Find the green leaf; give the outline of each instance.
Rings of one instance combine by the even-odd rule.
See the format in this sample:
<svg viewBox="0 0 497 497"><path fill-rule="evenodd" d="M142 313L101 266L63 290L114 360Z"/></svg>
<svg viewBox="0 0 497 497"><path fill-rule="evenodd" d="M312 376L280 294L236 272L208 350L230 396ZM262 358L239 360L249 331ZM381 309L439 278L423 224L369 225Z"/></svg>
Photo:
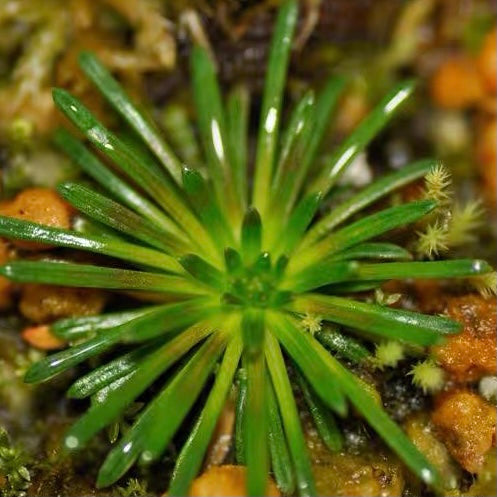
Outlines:
<svg viewBox="0 0 497 497"><path fill-rule="evenodd" d="M87 52L81 52L79 59L79 63L83 71L88 77L98 88L115 109L135 131L151 149L179 185L181 177L181 163L169 146L163 139L156 126L147 120L129 98L127 94L106 68L93 53Z"/></svg>
<svg viewBox="0 0 497 497"><path fill-rule="evenodd" d="M207 250L210 256L216 254L212 243L205 230L190 210L166 176L157 174L154 167L145 162L142 154L138 154L99 122L95 117L80 101L64 90L56 88L53 92L54 101L56 105L90 141L94 146L107 156L129 176L134 182L145 190L171 217L203 252Z"/></svg>
<svg viewBox="0 0 497 497"><path fill-rule="evenodd" d="M27 383L37 383L49 379L89 358L97 355L108 349L119 341L121 336L122 330L119 328L115 328L97 336L83 343L57 353L51 355L33 364L26 373L24 380Z"/></svg>
<svg viewBox="0 0 497 497"><path fill-rule="evenodd" d="M260 118L259 133L257 145L253 197L253 204L265 218L268 196L271 182L278 139L279 124L281 119L281 106L285 81L291 48L292 38L296 23L298 11L298 2L294 0L286 0L282 5L279 10L271 45Z"/></svg>
<svg viewBox="0 0 497 497"><path fill-rule="evenodd" d="M390 243L379 243L363 243L347 249L334 255L331 259L334 261L338 261L359 259L402 260L407 260L412 259L412 254L400 246Z"/></svg>
<svg viewBox="0 0 497 497"><path fill-rule="evenodd" d="M269 469L267 436L268 434L265 393L265 359L263 351L260 347L254 352L251 345L247 352L247 387L246 412L244 416L245 461L247 466L247 495L254 497L265 495L268 482L268 469ZM246 324L244 330L245 313L243 317L242 326L243 336L246 343ZM252 331L256 330L252 326Z"/></svg>
<svg viewBox="0 0 497 497"><path fill-rule="evenodd" d="M114 201L82 185L71 183L60 184L57 189L61 196L83 213L101 223L168 253L182 253L188 250L188 245L181 239L170 233L166 233L155 225L129 209Z"/></svg>
<svg viewBox="0 0 497 497"><path fill-rule="evenodd" d="M302 167L306 174L310 166L314 163L321 143L329 125L331 115L339 102L339 98L345 86L345 79L339 76L332 76L318 96L316 103L313 121L313 128L303 161Z"/></svg>
<svg viewBox="0 0 497 497"><path fill-rule="evenodd" d="M53 139L57 146L67 154L87 174L91 177L123 203L167 232L173 234L184 241L188 240L182 231L178 229L175 223L154 204L141 195L115 174L106 166L78 140L62 127L55 131Z"/></svg>
<svg viewBox="0 0 497 497"><path fill-rule="evenodd" d="M265 331L264 314L262 310L255 308L254 309L248 308L243 311L241 326L245 354L249 357L254 357L260 354L263 346Z"/></svg>
<svg viewBox="0 0 497 497"><path fill-rule="evenodd" d="M192 48L191 59L191 69L194 99L200 134L209 167L209 171L213 181L218 201L223 208L224 212L234 225L238 224L241 214L241 204L232 185L230 158L230 149L221 94L214 66L206 50L197 45Z"/></svg>
<svg viewBox="0 0 497 497"><path fill-rule="evenodd" d="M361 264L358 269L357 278L364 281L375 280L401 279L412 278L453 278L468 277L487 273L492 271L492 267L486 262L481 260L462 259L460 260L428 261L404 262L394 262L378 264Z"/></svg>
<svg viewBox="0 0 497 497"><path fill-rule="evenodd" d="M282 141L281 151L271 187L271 210L268 217L271 221L271 228L281 222L281 218L286 219L292 209L306 172L304 168L303 160L310 140L310 136L313 129L315 104L313 91L309 90L297 104L291 116L288 127L285 131Z"/></svg>
<svg viewBox="0 0 497 497"><path fill-rule="evenodd" d="M78 340L84 338L88 338L93 334L102 331L117 327L138 318L158 311L163 306L150 306L139 309L130 311L109 313L92 316L85 316L68 318L59 320L51 325L51 331L58 337L68 341Z"/></svg>
<svg viewBox="0 0 497 497"><path fill-rule="evenodd" d="M246 86L242 85L237 85L230 93L227 102L226 113L227 129L231 152L230 159L235 190L240 202L241 208L246 210L248 189L247 181L248 145L248 134L250 106L250 95Z"/></svg>
<svg viewBox="0 0 497 497"><path fill-rule="evenodd" d="M307 268L302 271L283 280L282 287L295 292L304 292L337 282L341 282L349 280L355 280L357 277L359 265L356 261L346 261L342 262L330 261L325 261Z"/></svg>
<svg viewBox="0 0 497 497"><path fill-rule="evenodd" d="M180 263L186 271L192 275L196 279L220 291L224 291L226 284L226 279L224 274L220 271L195 254L187 254L179 259Z"/></svg>
<svg viewBox="0 0 497 497"><path fill-rule="evenodd" d="M201 468L202 462L216 426L217 421L221 413L232 384L233 378L239 362L242 350L242 345L239 335L235 335L230 342L226 350L213 386L208 398L195 425L191 431L176 460L174 471L172 475L168 493L178 497L187 495L192 481L196 476Z"/></svg>
<svg viewBox="0 0 497 497"><path fill-rule="evenodd" d="M200 393L226 343L226 334L218 333L211 336L199 349L149 405L115 448L110 452L100 470L97 481L97 487L101 488L110 485L119 479L140 456L141 462L148 463L157 459L163 452Z"/></svg>
<svg viewBox="0 0 497 497"><path fill-rule="evenodd" d="M328 165L324 168L319 176L308 188L308 192L320 192L325 195L336 182L340 176L353 161L365 148L369 143L387 124L399 108L412 93L414 91L415 85L413 81L405 81L396 86L390 93L386 95L370 114L357 126L347 139L343 141L339 147L333 152Z"/></svg>
<svg viewBox="0 0 497 497"><path fill-rule="evenodd" d="M96 236L85 235L69 230L47 226L14 218L0 216L0 235L4 235L10 238L39 242L57 246L72 248L102 254L136 263L177 273L184 273L183 269L174 258L159 251L119 240Z"/></svg>
<svg viewBox="0 0 497 497"><path fill-rule="evenodd" d="M80 399L88 397L93 395L103 388L120 379L132 373L138 369L142 360L159 345L154 341L152 344L148 343L125 354L112 361L101 366L93 370L89 373L81 377L71 385L67 392L67 397Z"/></svg>
<svg viewBox="0 0 497 497"><path fill-rule="evenodd" d="M267 339L265 351L267 363L278 402L282 420L295 472L298 494L302 497L312 497L317 495L309 457L307 447L301 427L299 415L286 369L285 363L278 343L271 333L267 333Z"/></svg>
<svg viewBox="0 0 497 497"><path fill-rule="evenodd" d="M269 317L268 326L274 335L297 364L302 372L312 385L316 392L329 407L342 416L346 415L347 407L346 402L338 382L325 371L321 362L308 355L310 334L297 325L295 321L279 312L270 312Z"/></svg>
<svg viewBox="0 0 497 497"><path fill-rule="evenodd" d="M209 293L208 287L204 287L194 281L178 276L171 276L159 273L155 273L80 264L73 264L64 262L42 261L13 261L0 268L0 274L14 281L25 283L42 283L72 287L114 289L123 290L142 290L150 292L162 292L174 295L200 295Z"/></svg>
<svg viewBox="0 0 497 497"><path fill-rule="evenodd" d="M272 472L273 472L279 490L285 495L293 495L295 490L295 479L293 471L293 466L286 439L278 406L273 386L270 377L266 374L266 396L268 423L268 433Z"/></svg>
<svg viewBox="0 0 497 497"><path fill-rule="evenodd" d="M427 315L409 311L360 302L340 297L315 294L308 294L301 296L296 296L289 306L293 311L300 313L310 313L318 315L327 320L371 333L379 337L398 340L407 343L425 346L433 345L442 342L445 335L460 332L461 325L456 322L444 317Z"/></svg>
<svg viewBox="0 0 497 497"><path fill-rule="evenodd" d="M249 264L253 263L261 251L262 241L262 225L260 216L257 210L253 208L249 208L246 213L243 220L241 235L241 242L242 256L245 264Z"/></svg>
<svg viewBox="0 0 497 497"><path fill-rule="evenodd" d="M197 214L203 222L204 225L208 230L213 240L221 250L227 245L234 243L233 232L229 226L226 218L220 209L217 201L207 182L199 172L188 168L183 168L183 186Z"/></svg>
<svg viewBox="0 0 497 497"><path fill-rule="evenodd" d="M76 422L69 430L65 436L64 445L69 449L80 449L99 431L114 421L120 413L161 375L195 345L212 333L214 327L211 322L206 321L194 325L146 357L132 374L128 376L124 382L110 392L104 402L93 404L87 412L81 417ZM104 337L107 333L99 336Z"/></svg>
<svg viewBox="0 0 497 497"><path fill-rule="evenodd" d="M436 207L437 203L430 200L421 200L385 209L372 215L366 216L336 232L332 233L314 245L300 251L291 259L288 270L294 273L340 251L399 227L414 222L426 215Z"/></svg>
<svg viewBox="0 0 497 497"><path fill-rule="evenodd" d="M333 452L341 451L343 444L343 437L337 425L334 417L330 411L316 395L313 391L312 388L306 381L301 374L297 372L298 383L302 392L315 426L319 435L328 449Z"/></svg>
<svg viewBox="0 0 497 497"><path fill-rule="evenodd" d="M274 250L275 253L291 254L293 250L298 244L309 225L312 221L322 201L322 197L320 193L309 195L303 198L296 207L292 213L284 229Z"/></svg>
<svg viewBox="0 0 497 497"><path fill-rule="evenodd" d="M239 252L232 248L229 247L224 250L225 260L225 265L226 269L229 274L234 275L238 274L243 268L242 260Z"/></svg>
<svg viewBox="0 0 497 497"><path fill-rule="evenodd" d="M328 214L324 216L313 225L302 242L302 248L310 245L325 235L334 228L359 211L392 192L426 175L438 162L432 159L425 159L410 164L395 172L386 175L376 180L370 185L360 191L338 206L332 209Z"/></svg>
<svg viewBox="0 0 497 497"><path fill-rule="evenodd" d="M329 373L336 377L350 401L382 438L385 442L422 481L435 487L440 485L440 477L436 470L405 434L397 424L392 421L384 410L380 407L372 396L355 376L346 369L315 340L312 340L311 344L316 354L320 356L326 365Z"/></svg>
<svg viewBox="0 0 497 497"><path fill-rule="evenodd" d="M370 358L371 358L371 354L368 349L367 349L353 337L346 333L342 333L328 327L326 329L317 332L315 336L320 343L340 356L359 365Z"/></svg>
<svg viewBox="0 0 497 497"><path fill-rule="evenodd" d="M247 380L246 361L242 356L242 366L244 367L239 368L237 376L238 378L238 388L235 413L235 459L238 464L245 465L246 442L245 438L244 421L246 412L247 392Z"/></svg>

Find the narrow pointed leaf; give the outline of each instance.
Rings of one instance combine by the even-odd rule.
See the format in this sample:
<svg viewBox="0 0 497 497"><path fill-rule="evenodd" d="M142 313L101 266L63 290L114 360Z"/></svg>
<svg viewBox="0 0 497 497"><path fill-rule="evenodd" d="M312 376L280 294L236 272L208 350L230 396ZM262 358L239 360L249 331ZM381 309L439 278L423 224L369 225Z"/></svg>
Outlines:
<svg viewBox="0 0 497 497"><path fill-rule="evenodd" d="M346 414L347 406L342 392L338 383L334 377L330 377L329 373L324 369L322 363L314 358L308 355L309 346L309 342L312 338L309 333L298 326L294 320L281 313L271 312L268 326L274 335L297 364L304 375L312 385L316 392L329 407L342 416Z"/></svg>
<svg viewBox="0 0 497 497"><path fill-rule="evenodd" d="M487 262L480 260L462 259L460 260L428 261L410 262L394 262L379 264L361 264L358 269L357 278L361 280L381 280L411 278L451 278L468 277L491 272L492 268Z"/></svg>
<svg viewBox="0 0 497 497"><path fill-rule="evenodd" d="M377 243L367 242L354 246L336 254L330 258L334 261L362 259L398 260L408 260L412 259L412 254L400 246L390 243Z"/></svg>
<svg viewBox="0 0 497 497"><path fill-rule="evenodd" d="M71 385L67 392L67 397L82 399L90 396L117 380L132 373L137 369L144 358L157 347L157 343L148 343L127 353L108 363L95 369L89 373L81 377Z"/></svg>
<svg viewBox="0 0 497 497"><path fill-rule="evenodd" d="M231 92L228 98L226 111L227 129L230 146L230 159L234 184L237 195L240 200L241 209L246 209L248 198L248 179L247 174L248 152L248 144L250 100L249 92L246 86L242 85L238 85Z"/></svg>
<svg viewBox="0 0 497 497"><path fill-rule="evenodd" d="M263 351L260 347L256 353L249 350L247 361L247 389L246 412L244 416L245 444L245 459L247 467L247 495L253 497L265 495L268 482L268 473L269 467L267 437L267 426L265 390L265 359Z"/></svg>
<svg viewBox="0 0 497 497"><path fill-rule="evenodd" d="M100 123L90 111L78 100L66 91L61 89L53 89L53 96L55 104L89 140L94 146L106 155L128 175L135 183L141 187L168 213L190 238L192 242L203 248L212 250L211 242L204 229L186 205L166 176L157 174L154 167L147 167L147 163L143 163L143 156L135 153L133 149L128 146Z"/></svg>
<svg viewBox="0 0 497 497"><path fill-rule="evenodd" d="M399 227L414 222L426 215L436 207L437 203L430 200L421 200L389 208L365 217L330 235L312 246L298 252L290 262L289 271L296 272L301 269L343 250Z"/></svg>
<svg viewBox="0 0 497 497"><path fill-rule="evenodd" d="M93 219L127 235L142 241L158 249L171 253L184 252L189 247L186 243L172 234L163 231L146 219L118 203L82 185L71 183L60 184L57 189L61 196L82 212Z"/></svg>
<svg viewBox="0 0 497 497"><path fill-rule="evenodd" d="M245 437L245 432L244 428L245 424L246 404L247 400L247 381L246 360L242 355L242 366L238 371L238 388L235 413L235 459L238 464L245 465L246 442Z"/></svg>
<svg viewBox="0 0 497 497"><path fill-rule="evenodd" d="M243 267L243 263L239 252L232 248L228 247L224 252L225 258L225 266L228 273L233 275L238 273Z"/></svg>
<svg viewBox="0 0 497 497"><path fill-rule="evenodd" d="M225 216L221 210L216 199L207 182L199 172L188 168L183 168L183 186L195 210L214 241L220 249L224 248L226 245L233 244L233 233L229 225Z"/></svg>
<svg viewBox="0 0 497 497"><path fill-rule="evenodd" d="M307 268L302 271L283 280L282 285L284 289L288 289L297 292L304 292L337 282L352 280L357 279L359 264L355 261L326 261L319 263Z"/></svg>
<svg viewBox="0 0 497 497"><path fill-rule="evenodd" d="M253 263L261 251L262 241L262 227L260 215L257 210L253 208L249 208L244 218L242 226L241 238L242 256L246 264Z"/></svg>
<svg viewBox="0 0 497 497"><path fill-rule="evenodd" d="M378 305L361 302L339 297L314 294L309 294L304 296L297 296L290 305L291 309L300 313L308 312L321 316L327 320L371 333L379 337L398 340L407 343L425 346L437 344L443 341L444 335L460 332L460 324L445 317L426 315L410 311L395 309Z"/></svg>
<svg viewBox="0 0 497 497"><path fill-rule="evenodd" d="M167 232L175 235L181 239L186 240L185 235L177 227L173 221L154 204L145 198L114 173L98 159L96 155L91 152L78 140L73 135L63 128L58 128L54 134L54 141L58 147L66 153L87 174L91 177L123 203L148 219Z"/></svg>
<svg viewBox="0 0 497 497"><path fill-rule="evenodd" d="M221 291L224 291L226 284L226 280L224 274L216 268L195 254L189 254L180 258L179 261L183 268L196 279L212 287Z"/></svg>
<svg viewBox="0 0 497 497"><path fill-rule="evenodd" d="M379 406L371 394L363 386L360 381L331 355L326 352L318 342L314 340L312 345L317 355L321 357L326 364L329 372L337 378L350 401L387 444L422 481L433 486L440 488L441 479L437 471L406 435L398 425L390 419L386 412Z"/></svg>
<svg viewBox="0 0 497 497"><path fill-rule="evenodd" d="M249 308L244 310L242 318L241 327L245 354L249 357L256 356L261 352L263 345L265 332L264 313L259 309L254 308L254 309Z"/></svg>
<svg viewBox="0 0 497 497"><path fill-rule="evenodd" d="M337 330L328 328L321 331L318 331L315 336L318 341L328 349L342 357L357 364L361 364L371 358L371 354L367 348L366 348L353 337L346 333L342 333Z"/></svg>
<svg viewBox="0 0 497 497"><path fill-rule="evenodd" d="M51 325L51 331L58 337L67 341L78 340L84 338L88 338L89 336L98 332L114 328L138 318L158 311L163 306L150 306L140 309L123 312L117 312L92 316L73 317L64 319L57 321Z"/></svg>
<svg viewBox="0 0 497 497"><path fill-rule="evenodd" d="M324 169L317 179L313 182L309 188L308 192L320 192L326 194L345 170L352 162L365 148L369 143L387 124L399 108L412 93L414 91L415 85L413 81L406 81L401 83L388 94L382 100L377 106L357 127L350 135L335 151L329 159L329 163Z"/></svg>
<svg viewBox="0 0 497 497"><path fill-rule="evenodd" d="M0 267L0 274L14 281L25 283L42 283L72 287L114 289L123 290L144 290L150 292L154 291L168 293L174 295L200 295L209 293L208 287L204 287L192 280L176 276L171 276L159 273L155 273L95 266L89 265L47 261L13 261Z"/></svg>
<svg viewBox="0 0 497 497"><path fill-rule="evenodd" d="M240 358L242 350L242 344L239 336L234 336L227 347L213 386L206 403L196 423L176 460L175 468L171 480L168 493L175 496L187 496L191 483L201 469L202 462L229 392Z"/></svg>
<svg viewBox="0 0 497 497"><path fill-rule="evenodd" d="M312 221L321 203L322 197L320 193L309 195L303 198L292 213L284 230L279 242L276 244L275 253L291 254L293 250L298 244L309 225Z"/></svg>
<svg viewBox="0 0 497 497"><path fill-rule="evenodd" d="M195 345L212 332L213 328L212 324L208 322L202 322L193 326L149 355L133 373L127 377L126 381L110 392L106 398L105 402L94 404L90 408L69 430L65 436L65 446L70 449L80 449L98 432L116 419L119 414L164 372Z"/></svg>
<svg viewBox="0 0 497 497"><path fill-rule="evenodd" d="M207 51L199 46L193 46L191 58L191 67L194 97L200 133L205 153L209 166L209 172L213 181L218 201L223 208L223 212L233 221L239 222L239 218L241 214L241 204L236 195L236 191L232 186L232 174L229 155L230 151L226 122L220 90L217 80L214 66Z"/></svg>
<svg viewBox="0 0 497 497"><path fill-rule="evenodd" d="M302 247L310 245L357 212L392 192L426 175L438 162L432 159L424 159L410 164L395 172L386 175L376 180L370 185L360 191L338 206L334 208L325 216L316 223L307 234L302 243Z"/></svg>
<svg viewBox="0 0 497 497"><path fill-rule="evenodd" d="M108 349L119 341L121 336L122 331L118 328L116 328L99 335L83 343L57 353L51 355L37 362L30 367L25 376L24 381L28 383L37 383L49 379L89 358L99 354Z"/></svg>
<svg viewBox="0 0 497 497"><path fill-rule="evenodd" d="M33 241L58 246L71 248L98 253L140 264L173 272L180 273L185 272L174 258L162 252L130 243L122 241L91 235L83 235L74 231L53 227L9 217L0 216L0 235L5 235L17 239Z"/></svg>
<svg viewBox="0 0 497 497"><path fill-rule="evenodd" d="M316 108L314 114L314 123L308 146L306 148L306 152L303 161L302 167L306 174L309 168L315 160L321 143L329 125L331 116L337 105L341 94L345 86L345 79L338 76L332 76L318 96L316 103Z"/></svg>
<svg viewBox="0 0 497 497"><path fill-rule="evenodd" d="M290 455L274 390L271 380L268 374L266 376L266 395L268 422L268 434L271 459L271 467L275 480L280 491L285 495L290 495L294 494L295 488L295 480L292 461Z"/></svg>
<svg viewBox="0 0 497 497"><path fill-rule="evenodd" d="M160 133L155 125L148 121L132 102L127 94L102 63L98 59L95 55L89 52L84 52L80 54L79 62L81 67L85 73L99 89L114 108L126 121L152 150L178 184L180 184L181 178L181 163L169 146L163 139Z"/></svg>
<svg viewBox="0 0 497 497"><path fill-rule="evenodd" d="M312 497L317 495L316 489L307 447L300 422L300 417L297 408L279 344L272 334L268 332L267 341L267 345L265 350L267 362L279 406L285 432L295 471L296 482L298 490L298 494L302 497Z"/></svg>
<svg viewBox="0 0 497 497"><path fill-rule="evenodd" d="M286 219L291 211L305 174L303 159L306 153L314 123L315 100L313 91L309 90L297 104L292 114L288 127L283 135L282 147L271 188L271 210L269 218L275 223L281 223L281 218Z"/></svg>
<svg viewBox="0 0 497 497"><path fill-rule="evenodd" d="M294 0L286 0L280 8L271 45L262 105L256 156L253 201L254 206L259 210L264 217L266 213L268 197L273 171L276 150L277 146L279 126L281 117L281 105L291 46L292 38L296 23L298 11L298 2Z"/></svg>
<svg viewBox="0 0 497 497"><path fill-rule="evenodd" d="M183 420L188 413L204 385L225 345L226 337L220 333L209 338L199 349L165 388L151 402L132 427L107 457L99 472L97 483L97 487L105 487L117 481L139 457L145 463L156 460L165 449Z"/></svg>
<svg viewBox="0 0 497 497"><path fill-rule="evenodd" d="M297 374L298 383L303 394L306 403L319 435L328 449L333 452L341 451L343 444L343 437L338 427L335 419L330 411L315 394L310 386L299 372Z"/></svg>

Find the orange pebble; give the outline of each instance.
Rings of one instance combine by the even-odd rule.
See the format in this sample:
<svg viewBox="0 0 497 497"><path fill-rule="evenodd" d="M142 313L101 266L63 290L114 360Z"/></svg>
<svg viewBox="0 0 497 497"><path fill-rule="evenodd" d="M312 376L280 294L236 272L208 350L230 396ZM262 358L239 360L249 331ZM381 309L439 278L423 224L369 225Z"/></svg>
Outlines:
<svg viewBox="0 0 497 497"><path fill-rule="evenodd" d="M29 327L23 330L22 335L23 339L33 347L43 350L51 350L63 348L66 343L55 336L47 325L40 325L38 326Z"/></svg>
<svg viewBox="0 0 497 497"><path fill-rule="evenodd" d="M497 92L497 29L495 29L486 35L479 53L477 60L477 67L483 84L486 90L493 93Z"/></svg>
<svg viewBox="0 0 497 497"><path fill-rule="evenodd" d="M444 108L453 109L462 109L477 103L484 94L481 81L478 73L475 69L475 64L471 59L462 57L448 59L438 68L433 77L430 84L430 90L432 98L437 105Z"/></svg>
<svg viewBox="0 0 497 497"><path fill-rule="evenodd" d="M190 489L189 497L207 497L211 496L226 497L246 496L246 470L245 466L225 465L223 466L216 466L212 467L200 476L194 480ZM269 479L267 490L265 495L269 497L279 497L280 493L274 482Z"/></svg>
<svg viewBox="0 0 497 497"><path fill-rule="evenodd" d="M0 215L38 223L49 226L68 229L71 223L72 208L63 200L59 197L55 191L45 188L29 188L19 193L13 200L3 203L0 207ZM47 245L38 243L22 241L14 241L15 245L23 249L36 250L51 248Z"/></svg>

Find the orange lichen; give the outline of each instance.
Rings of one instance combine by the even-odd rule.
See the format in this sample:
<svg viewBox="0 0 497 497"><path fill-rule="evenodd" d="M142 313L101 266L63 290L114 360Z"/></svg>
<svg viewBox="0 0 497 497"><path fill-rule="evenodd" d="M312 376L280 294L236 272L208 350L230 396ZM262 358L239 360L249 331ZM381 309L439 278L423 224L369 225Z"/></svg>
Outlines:
<svg viewBox="0 0 497 497"><path fill-rule="evenodd" d="M72 208L58 196L56 192L50 189L44 188L28 188L17 195L13 200L5 202L0 205L0 215L6 216L33 222L49 226L68 229L71 223ZM38 243L22 241L14 241L13 243L20 248L31 250L41 250L50 248L50 246Z"/></svg>
<svg viewBox="0 0 497 497"><path fill-rule="evenodd" d="M40 325L38 326L28 327L23 330L22 335L23 339L33 347L43 350L53 350L62 348L65 346L65 342L56 337L51 331L49 326L45 325Z"/></svg>
<svg viewBox="0 0 497 497"><path fill-rule="evenodd" d="M497 90L497 29L494 29L486 35L477 58L477 67L482 81L487 91L495 93Z"/></svg>
<svg viewBox="0 0 497 497"><path fill-rule="evenodd" d="M433 348L434 356L443 368L457 381L470 381L479 379L483 376L497 373L496 316L496 304L495 299L485 299L478 295L471 294L460 297L449 297L446 301L446 314L463 325L462 333L448 337L445 344Z"/></svg>
<svg viewBox="0 0 497 497"><path fill-rule="evenodd" d="M245 466L225 465L211 468L193 481L189 494L192 497L207 497L212 496L225 497L246 496L246 470ZM280 493L274 482L270 478L265 495L269 497L279 497Z"/></svg>
<svg viewBox="0 0 497 497"><path fill-rule="evenodd" d="M61 287L45 285L31 284L23 285L21 298L19 306L22 314L33 322L40 323L50 322L57 319L73 316L80 316L95 315L102 311L105 301L105 293L99 290Z"/></svg>
<svg viewBox="0 0 497 497"><path fill-rule="evenodd" d="M432 414L431 418L439 435L451 454L463 468L472 473L478 473L485 461L485 455L495 444L495 425L497 420L496 408L476 394L466 390L458 390L442 394L436 399L436 407Z"/></svg>
<svg viewBox="0 0 497 497"><path fill-rule="evenodd" d="M484 93L481 81L478 74L474 69L474 62L469 58L460 56L446 60L438 69L434 75L430 85L430 90L432 98L438 106L451 109L462 109L477 103L482 97Z"/></svg>

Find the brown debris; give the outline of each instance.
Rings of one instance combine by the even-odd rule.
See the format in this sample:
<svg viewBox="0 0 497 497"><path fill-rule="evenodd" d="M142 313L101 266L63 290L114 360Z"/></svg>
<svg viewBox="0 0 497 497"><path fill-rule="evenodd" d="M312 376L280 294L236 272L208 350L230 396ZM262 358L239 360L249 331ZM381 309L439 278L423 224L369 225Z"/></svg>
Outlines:
<svg viewBox="0 0 497 497"><path fill-rule="evenodd" d="M456 459L463 468L472 473L478 473L485 462L485 455L495 444L496 408L474 393L467 390L458 390L442 394L436 399L436 406L431 416L432 421L436 428L438 434L447 447L452 456Z"/></svg>
<svg viewBox="0 0 497 497"><path fill-rule="evenodd" d="M13 286L11 281L4 277L0 276L0 310L3 310L9 307L11 303L11 294ZM9 252L8 245L6 241L0 238L0 265L6 263L9 259Z"/></svg>
<svg viewBox="0 0 497 497"><path fill-rule="evenodd" d="M478 295L469 294L461 297L446 297L445 313L450 317L463 325L463 329L461 333L448 337L445 344L433 348L434 356L443 368L457 381L465 382L477 380L486 375L497 373L497 352L496 333L497 320L496 311L497 307L495 299L485 299Z"/></svg>
<svg viewBox="0 0 497 497"><path fill-rule="evenodd" d="M50 189L44 188L29 188L19 193L13 200L0 204L0 215L38 223L49 226L68 229L71 223L72 208L58 196L56 192ZM19 248L30 250L39 250L50 249L49 245L39 243L16 240L12 242Z"/></svg>
<svg viewBox="0 0 497 497"><path fill-rule="evenodd" d="M194 497L211 497L209 496L227 497L246 496L246 470L245 466L225 465L211 468L194 480L190 489L189 496ZM270 478L265 495L269 497L279 497L280 493L274 482Z"/></svg>
<svg viewBox="0 0 497 497"><path fill-rule="evenodd" d="M38 326L28 327L23 330L22 335L23 339L33 347L43 350L54 350L62 348L65 346L65 342L56 337L51 331L49 326L45 325L40 325Z"/></svg>
<svg viewBox="0 0 497 497"><path fill-rule="evenodd" d="M62 287L48 285L30 284L25 284L22 289L21 299L19 304L21 313L30 320L37 323L44 323L67 317L95 315L101 312L105 303L105 293L99 290Z"/></svg>

